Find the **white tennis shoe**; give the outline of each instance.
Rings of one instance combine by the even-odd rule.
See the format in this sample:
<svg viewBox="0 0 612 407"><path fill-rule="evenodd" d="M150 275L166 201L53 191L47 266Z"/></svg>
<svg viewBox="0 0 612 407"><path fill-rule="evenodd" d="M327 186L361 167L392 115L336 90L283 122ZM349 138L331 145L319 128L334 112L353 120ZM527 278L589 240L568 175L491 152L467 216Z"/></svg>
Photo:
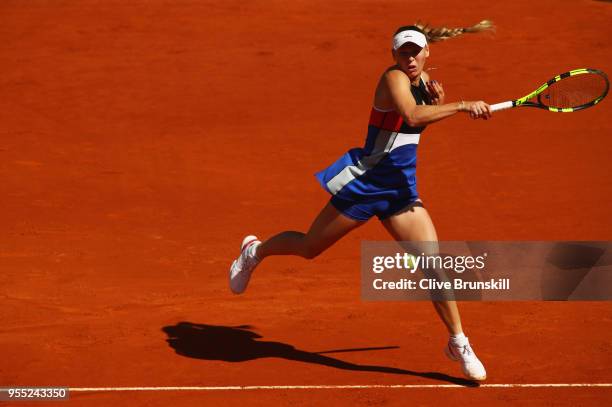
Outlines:
<svg viewBox="0 0 612 407"><path fill-rule="evenodd" d="M257 236L249 235L243 239L241 246L241 254L232 264L230 268L229 279L230 290L235 294L240 294L245 291L249 282L251 275L255 268L259 263L259 259L256 257L255 252L256 247L262 243L257 238Z"/></svg>
<svg viewBox="0 0 612 407"><path fill-rule="evenodd" d="M460 361L463 373L465 377L471 380L480 381L486 380L486 371L483 365L474 352L470 345L467 336L464 339L458 343L449 340L447 347L445 349L445 353L449 359L456 361Z"/></svg>

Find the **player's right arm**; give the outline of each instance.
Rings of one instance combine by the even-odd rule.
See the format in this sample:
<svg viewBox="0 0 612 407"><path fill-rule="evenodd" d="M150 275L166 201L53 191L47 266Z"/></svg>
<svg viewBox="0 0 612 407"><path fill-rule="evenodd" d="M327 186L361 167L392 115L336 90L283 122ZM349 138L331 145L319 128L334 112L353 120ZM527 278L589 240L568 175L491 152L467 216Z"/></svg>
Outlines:
<svg viewBox="0 0 612 407"><path fill-rule="evenodd" d="M481 101L471 102L473 101L456 102L439 105L417 105L410 90L410 81L407 75L399 69L389 69L382 77L376 92L375 105L382 108L388 106L398 112L410 127L418 127L427 125L451 116L461 111L469 112L472 118L486 118L490 117L490 110L488 105Z"/></svg>

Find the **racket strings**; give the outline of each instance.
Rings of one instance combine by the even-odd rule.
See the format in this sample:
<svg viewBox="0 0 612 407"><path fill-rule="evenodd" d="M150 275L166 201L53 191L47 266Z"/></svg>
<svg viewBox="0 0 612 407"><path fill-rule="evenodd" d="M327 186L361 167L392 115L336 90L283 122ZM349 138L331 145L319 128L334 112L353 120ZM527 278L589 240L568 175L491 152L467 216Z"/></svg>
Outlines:
<svg viewBox="0 0 612 407"><path fill-rule="evenodd" d="M573 108L591 103L596 99L603 95L607 90L608 84L605 78L599 74L590 73L571 76L554 83L538 96L539 102L549 107L564 108Z"/></svg>

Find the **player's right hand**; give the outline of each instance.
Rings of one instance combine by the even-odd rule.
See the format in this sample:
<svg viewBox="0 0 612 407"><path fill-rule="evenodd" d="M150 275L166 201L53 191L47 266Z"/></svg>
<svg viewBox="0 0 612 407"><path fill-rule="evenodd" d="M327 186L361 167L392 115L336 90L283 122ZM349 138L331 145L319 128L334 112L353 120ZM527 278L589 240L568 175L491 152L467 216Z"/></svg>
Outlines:
<svg viewBox="0 0 612 407"><path fill-rule="evenodd" d="M492 117L492 112L489 104L488 104L483 101L464 101L464 107L463 111L468 112L472 119L477 119L481 118L486 120Z"/></svg>

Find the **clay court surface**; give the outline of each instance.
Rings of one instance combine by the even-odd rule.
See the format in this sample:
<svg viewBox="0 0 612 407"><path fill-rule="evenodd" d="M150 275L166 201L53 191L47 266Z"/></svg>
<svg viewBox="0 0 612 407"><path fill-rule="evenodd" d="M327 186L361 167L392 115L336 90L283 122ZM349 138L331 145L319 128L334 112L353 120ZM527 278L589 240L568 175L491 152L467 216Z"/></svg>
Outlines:
<svg viewBox="0 0 612 407"><path fill-rule="evenodd" d="M361 301L359 291L360 241L391 239L375 219L312 261L289 257L265 260L243 297L229 293L227 270L246 233L266 238L282 230L305 230L328 198L312 175L350 147L363 144L375 82L390 61L390 37L396 27L421 19L437 25L464 26L489 18L497 24L497 33L469 36L431 46L430 75L444 84L448 101L481 99L493 103L524 95L559 72L589 66L612 73L611 44L612 4L595 1L306 1L3 1L0 5L0 228L0 386L61 386L99 389L71 393L70 405L186 406L191 405L463 405L606 405L612 401L612 387L463 387L459 367L443 357L446 334L429 303L374 303ZM612 240L610 97L591 110L563 115L527 108L499 113L490 121L472 121L462 114L430 127L422 137L419 152L419 191L443 240ZM599 302L549 303L461 303L465 330L488 371L488 384L612 384L612 304ZM100 391L100 387L199 387L195 390ZM339 386L363 384L362 388L296 388L291 386ZM285 388L218 389L227 386L290 386Z"/></svg>

